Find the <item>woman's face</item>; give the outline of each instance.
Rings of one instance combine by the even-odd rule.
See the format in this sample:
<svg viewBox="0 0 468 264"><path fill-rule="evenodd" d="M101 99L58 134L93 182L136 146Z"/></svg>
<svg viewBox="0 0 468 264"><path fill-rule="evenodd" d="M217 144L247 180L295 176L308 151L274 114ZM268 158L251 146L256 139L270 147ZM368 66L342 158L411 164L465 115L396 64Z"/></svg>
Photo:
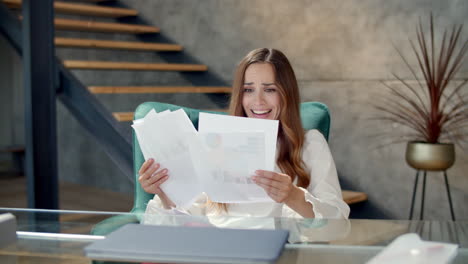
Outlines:
<svg viewBox="0 0 468 264"><path fill-rule="evenodd" d="M258 118L275 120L279 118L280 106L280 97L278 88L275 82L275 77L273 67L268 63L253 63L246 69L244 79L242 105L248 118Z"/></svg>

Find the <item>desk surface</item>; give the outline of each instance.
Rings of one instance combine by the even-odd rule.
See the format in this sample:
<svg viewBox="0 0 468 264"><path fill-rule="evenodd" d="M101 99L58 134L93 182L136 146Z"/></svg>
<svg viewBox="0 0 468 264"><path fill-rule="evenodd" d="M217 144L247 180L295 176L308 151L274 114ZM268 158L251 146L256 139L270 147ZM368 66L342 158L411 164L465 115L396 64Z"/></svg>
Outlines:
<svg viewBox="0 0 468 264"><path fill-rule="evenodd" d="M406 233L417 233L425 240L454 243L460 246L457 257L453 263L468 263L468 221L415 221L393 220L336 220L314 219L260 218L234 218L230 217L216 218L177 216L172 216L159 223L174 225L194 226L207 225L220 225L238 228L279 228L289 230L290 234L289 242L278 263L311 263L311 259L319 263L364 263L375 255L395 238ZM114 216L130 217L137 221L139 216L127 213L109 212L28 210L24 209L0 208L0 213L10 212L16 216L17 220L18 239L16 243L0 249L0 263L90 263L89 259L84 255L83 248L92 242L103 237L90 235L90 230L96 223ZM166 217L157 216L159 220Z"/></svg>

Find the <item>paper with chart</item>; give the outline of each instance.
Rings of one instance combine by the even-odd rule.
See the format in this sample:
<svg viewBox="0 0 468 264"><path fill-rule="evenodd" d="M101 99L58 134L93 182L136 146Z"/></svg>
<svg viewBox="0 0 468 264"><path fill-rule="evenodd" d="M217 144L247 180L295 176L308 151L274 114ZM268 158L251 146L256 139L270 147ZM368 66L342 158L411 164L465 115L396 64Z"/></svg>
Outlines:
<svg viewBox="0 0 468 264"><path fill-rule="evenodd" d="M157 114L153 109L142 119L134 121L133 126L145 159L153 158L164 167L169 170L169 179L160 187L178 207L188 207L204 191L213 202L232 203L259 202L271 201L264 190L252 181L251 177L256 169L274 170L278 121L274 120L265 120L201 113L200 112L199 133L195 129L192 123L182 109L172 112L166 111Z"/></svg>
<svg viewBox="0 0 468 264"><path fill-rule="evenodd" d="M271 199L261 187L251 181L251 176L254 175L254 171L260 169L274 171L275 162L278 122L277 120L268 120L248 118L204 113L200 113L199 122L199 136L207 142L212 137L217 135L223 144L220 148L223 155L215 155L212 150L204 155L199 156L205 160L201 167L204 170L203 177L200 177L205 191L211 199L216 202L258 202L271 201ZM210 161L212 166L206 166ZM219 157L224 157L221 161Z"/></svg>
<svg viewBox="0 0 468 264"><path fill-rule="evenodd" d="M252 181L251 177L256 169L264 168L264 157L265 151L264 136L264 132L231 132L229 133L199 133L199 137L201 142L201 147L196 150L193 155L196 169L205 193L209 196L210 200L217 202L229 203L270 201L265 191Z"/></svg>

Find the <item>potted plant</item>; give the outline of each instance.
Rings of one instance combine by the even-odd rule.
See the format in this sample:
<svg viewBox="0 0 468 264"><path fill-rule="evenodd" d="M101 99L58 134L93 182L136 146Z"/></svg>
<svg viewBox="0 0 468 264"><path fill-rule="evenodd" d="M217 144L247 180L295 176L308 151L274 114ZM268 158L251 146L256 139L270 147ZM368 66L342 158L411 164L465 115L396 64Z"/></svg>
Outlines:
<svg viewBox="0 0 468 264"><path fill-rule="evenodd" d="M468 40L462 38L463 25L454 25L449 30L445 30L440 42L436 41L433 18L431 13L429 35L425 33L420 19L416 32L416 40L409 40L417 65L416 67L411 65L409 61L397 47L396 50L416 81L412 82L406 80L393 73L394 77L398 80L399 88L394 85L382 82L389 92L375 106L381 115L377 119L393 122L407 128L400 139L408 142L406 152L407 163L412 167L418 170L445 170L451 167L455 160L455 154L454 143L464 149L468 139L468 92L466 86L468 80L454 82L454 77L462 66L468 47Z"/></svg>

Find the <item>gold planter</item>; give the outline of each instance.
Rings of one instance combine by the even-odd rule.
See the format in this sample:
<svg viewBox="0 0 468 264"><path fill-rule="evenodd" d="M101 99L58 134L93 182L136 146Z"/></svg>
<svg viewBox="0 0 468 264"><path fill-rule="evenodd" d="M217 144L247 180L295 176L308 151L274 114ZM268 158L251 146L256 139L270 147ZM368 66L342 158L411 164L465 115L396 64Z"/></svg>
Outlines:
<svg viewBox="0 0 468 264"><path fill-rule="evenodd" d="M422 142L408 142L406 150L406 160L409 165L417 170L434 171L446 170L454 164L455 160L455 150L453 144L444 144L440 143L434 144Z"/></svg>

